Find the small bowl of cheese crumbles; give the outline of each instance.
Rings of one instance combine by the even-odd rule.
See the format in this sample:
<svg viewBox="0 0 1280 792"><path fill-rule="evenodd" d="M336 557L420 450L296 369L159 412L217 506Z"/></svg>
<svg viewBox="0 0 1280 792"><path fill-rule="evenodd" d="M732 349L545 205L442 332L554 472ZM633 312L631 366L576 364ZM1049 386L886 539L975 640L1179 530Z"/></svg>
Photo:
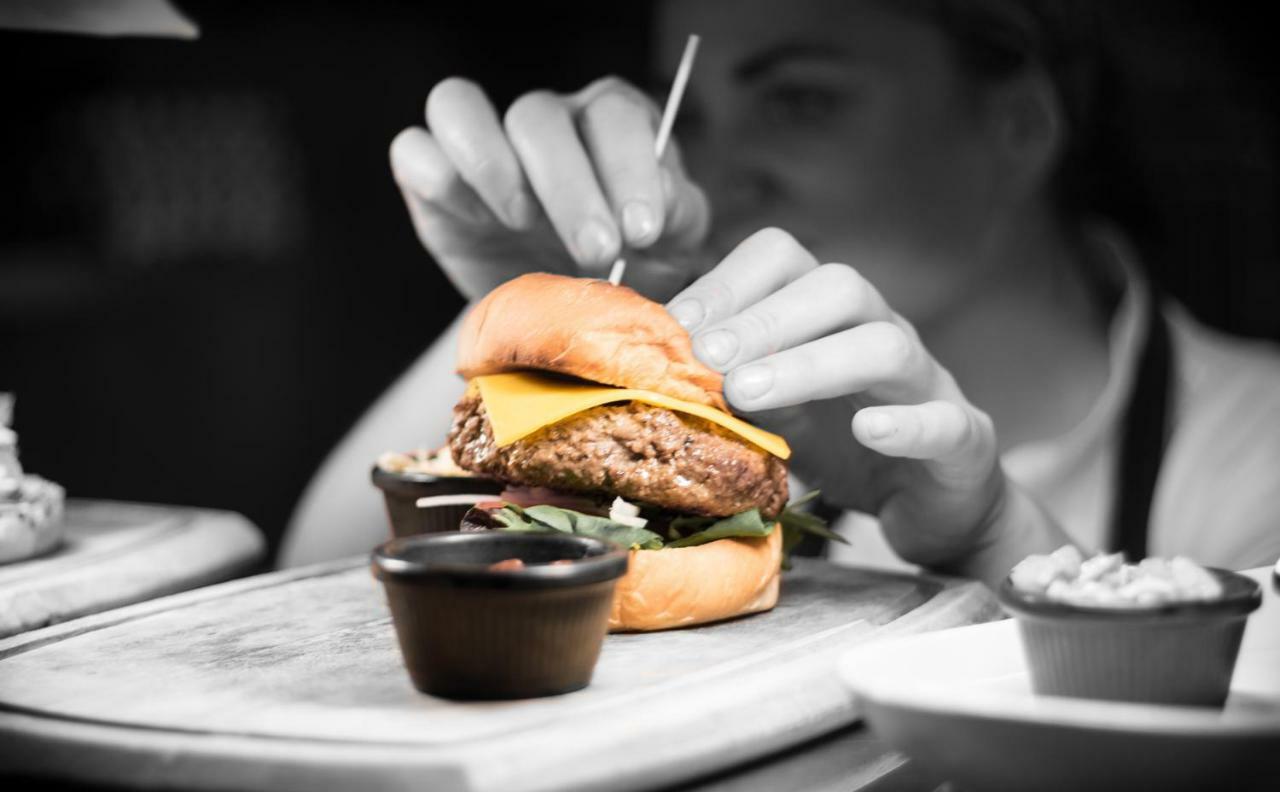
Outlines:
<svg viewBox="0 0 1280 792"><path fill-rule="evenodd" d="M371 482L382 491L392 535L397 537L456 530L463 515L478 501L492 499L504 489L498 481L477 476L456 465L447 446L434 450L419 449L408 452L388 452L380 455L371 472Z"/></svg>
<svg viewBox="0 0 1280 792"><path fill-rule="evenodd" d="M51 552L59 546L63 539L65 490L56 483L24 471L18 457L18 436L10 427L14 402L13 394L0 393L0 564L25 560Z"/></svg>
<svg viewBox="0 0 1280 792"><path fill-rule="evenodd" d="M1254 580L1233 572L1202 566L1187 558L1147 558L1135 564L1126 563L1122 554L1099 554L1087 559L1074 546L1067 546L1046 555L1033 555L1016 565L997 593L1004 609L1017 619L1035 693L1041 694L1181 705L1220 706L1225 702L1247 617L1261 604L1261 589Z"/></svg>

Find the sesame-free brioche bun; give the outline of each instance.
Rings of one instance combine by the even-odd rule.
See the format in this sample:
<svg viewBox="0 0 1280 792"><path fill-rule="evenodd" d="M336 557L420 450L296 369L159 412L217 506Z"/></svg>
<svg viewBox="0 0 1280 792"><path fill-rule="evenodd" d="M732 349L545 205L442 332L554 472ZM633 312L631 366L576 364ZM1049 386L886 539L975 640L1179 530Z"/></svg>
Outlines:
<svg viewBox="0 0 1280 792"><path fill-rule="evenodd" d="M690 626L773 609L778 600L783 530L776 524L768 536L759 538L726 538L693 547L630 551L628 573L618 581L609 622L610 631L648 631Z"/></svg>
<svg viewBox="0 0 1280 792"><path fill-rule="evenodd" d="M519 486L623 498L680 514L729 515L754 507L767 517L777 513L786 502L785 461L704 420L646 404L608 404L589 409L500 449L495 446L482 399L475 393L459 402L448 441L462 467ZM523 275L498 287L477 303L464 320L459 339L458 372L466 378L517 371L545 371L614 386L647 390L726 411L722 376L694 358L689 333L662 307L629 288L597 280L538 273ZM723 538L697 546L630 551L628 573L617 581L609 625L611 631L647 631L686 627L772 609L778 601L783 529L777 523L767 537ZM691 494L690 481L709 485ZM645 451L636 451L636 437L645 439Z"/></svg>
<svg viewBox="0 0 1280 792"><path fill-rule="evenodd" d="M648 390L727 411L721 374L700 363L693 355L689 333L661 306L629 288L599 280L532 272L507 282L486 295L464 319L459 345L458 372L465 378L529 369L554 372L614 386Z"/></svg>

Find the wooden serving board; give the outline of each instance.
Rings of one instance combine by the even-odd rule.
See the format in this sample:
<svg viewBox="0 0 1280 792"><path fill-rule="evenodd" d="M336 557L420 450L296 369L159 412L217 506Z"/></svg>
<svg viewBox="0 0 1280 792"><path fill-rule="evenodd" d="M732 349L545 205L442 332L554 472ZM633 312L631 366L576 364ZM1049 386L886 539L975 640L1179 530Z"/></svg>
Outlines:
<svg viewBox="0 0 1280 792"><path fill-rule="evenodd" d="M456 703L416 693L404 670L381 588L361 558L245 579L106 613L0 641L0 766L12 773L90 779L113 784L198 789L296 790L350 789L517 790L650 788L689 779L799 743L856 720L855 704L835 674L836 657L853 646L888 636L991 620L999 608L980 584L890 575L800 559L784 579L782 599L774 611L716 625L659 633L608 636L591 686L566 696L512 702Z"/></svg>
<svg viewBox="0 0 1280 792"><path fill-rule="evenodd" d="M36 558L0 565L0 638L81 616L225 580L246 571L263 557L265 546L262 536L244 516L224 511L121 502L70 499L66 504L64 539L51 553Z"/></svg>

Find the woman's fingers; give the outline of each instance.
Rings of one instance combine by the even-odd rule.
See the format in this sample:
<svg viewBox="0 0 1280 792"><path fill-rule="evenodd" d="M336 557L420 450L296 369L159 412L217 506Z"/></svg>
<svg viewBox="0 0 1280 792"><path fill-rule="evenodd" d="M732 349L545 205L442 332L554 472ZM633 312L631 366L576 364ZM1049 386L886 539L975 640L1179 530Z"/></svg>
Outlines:
<svg viewBox="0 0 1280 792"><path fill-rule="evenodd" d="M789 234L778 229L770 228L757 232L742 242L712 270L671 300L667 307L670 313L691 333L710 326L736 314L818 267L818 261Z"/></svg>
<svg viewBox="0 0 1280 792"><path fill-rule="evenodd" d="M694 336L694 351L703 362L721 371L727 371L737 366L864 323L875 321L896 322L897 318L876 289L852 268L842 264L825 264L806 272L795 280L726 319L708 326Z"/></svg>
<svg viewBox="0 0 1280 792"><path fill-rule="evenodd" d="M995 435L989 416L966 403L948 400L937 400L915 405L899 405L868 407L856 412L852 422L852 431L858 441L868 448L888 456L928 460L960 470L972 470L975 462L987 462L995 453Z"/></svg>
<svg viewBox="0 0 1280 792"><path fill-rule="evenodd" d="M396 136L390 147L389 154L394 179L400 187L414 219L416 229L425 242L423 221L429 213L442 212L455 220L474 225L482 225L494 222L494 216L475 192L464 180L436 141L424 128L413 127L404 130Z"/></svg>
<svg viewBox="0 0 1280 792"><path fill-rule="evenodd" d="M601 94L584 107L579 118L581 134L615 218L620 224L625 242L634 248L643 248L653 244L661 234L665 217L664 196L659 166L653 152L655 135L651 110L623 92L611 91Z"/></svg>
<svg viewBox="0 0 1280 792"><path fill-rule="evenodd" d="M598 176L609 199L626 245L642 250L662 239L664 249L687 250L698 245L705 237L710 218L709 207L704 192L690 181L683 166L677 141L672 138L660 158L654 150L661 111L652 98L626 81L616 77L604 77L565 98L578 119L582 137L596 164ZM650 209L653 213L651 228L646 215Z"/></svg>
<svg viewBox="0 0 1280 792"><path fill-rule="evenodd" d="M726 373L725 396L735 408L751 413L860 393L874 401L892 403L917 403L937 399L961 398L953 379L924 348L914 328L893 311L876 289L852 268L841 264L818 265L813 256L788 233L769 228L747 238L714 269L672 300L667 309L693 334L693 351L706 364Z"/></svg>
<svg viewBox="0 0 1280 792"><path fill-rule="evenodd" d="M514 230L526 230L532 226L538 214L514 151L509 143L493 106L479 86L463 78L449 78L436 85L429 95L426 104L426 119L438 146L459 174L503 224Z"/></svg>
<svg viewBox="0 0 1280 792"><path fill-rule="evenodd" d="M866 323L765 357L732 369L727 375L724 386L726 398L736 408L747 412L771 409L853 394L863 394L874 401L893 403L915 403L938 398L950 398L959 395L950 376L928 355L910 330L887 320Z"/></svg>
<svg viewBox="0 0 1280 792"><path fill-rule="evenodd" d="M523 169L553 227L575 260L591 274L605 273L621 249L621 238L611 210L596 176L595 168L579 137L569 105L564 99L549 92L536 92L520 97L508 111L504 120L507 133Z"/></svg>
<svg viewBox="0 0 1280 792"><path fill-rule="evenodd" d="M422 183L418 188L405 188L428 203L424 211L439 209L465 220L494 220L514 232L534 231L544 215L573 260L588 274L601 276L626 247L652 250L657 257L688 249L703 241L710 220L706 197L685 175L674 146L660 165L653 149L659 109L644 94L616 77L599 80L576 94L562 95L540 90L518 98L501 119L481 87L467 80L450 77L437 85L427 98L426 113L430 134L409 141L413 156L423 160L415 169L430 175L416 180L414 167L400 167L408 174L400 183Z"/></svg>

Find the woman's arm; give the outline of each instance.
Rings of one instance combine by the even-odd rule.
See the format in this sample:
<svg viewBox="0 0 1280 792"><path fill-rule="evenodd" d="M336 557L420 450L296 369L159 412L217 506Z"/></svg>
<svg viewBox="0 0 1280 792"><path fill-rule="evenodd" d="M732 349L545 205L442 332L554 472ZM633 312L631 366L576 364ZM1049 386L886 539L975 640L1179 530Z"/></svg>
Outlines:
<svg viewBox="0 0 1280 792"><path fill-rule="evenodd" d="M408 450L415 447L436 447L444 442L452 417L452 408L464 392L464 383L454 372L459 316L361 418L328 457L308 485L291 518L278 558L279 566L288 567L365 552L388 537L389 529L380 492L370 483L369 472L379 454L389 450Z"/></svg>

